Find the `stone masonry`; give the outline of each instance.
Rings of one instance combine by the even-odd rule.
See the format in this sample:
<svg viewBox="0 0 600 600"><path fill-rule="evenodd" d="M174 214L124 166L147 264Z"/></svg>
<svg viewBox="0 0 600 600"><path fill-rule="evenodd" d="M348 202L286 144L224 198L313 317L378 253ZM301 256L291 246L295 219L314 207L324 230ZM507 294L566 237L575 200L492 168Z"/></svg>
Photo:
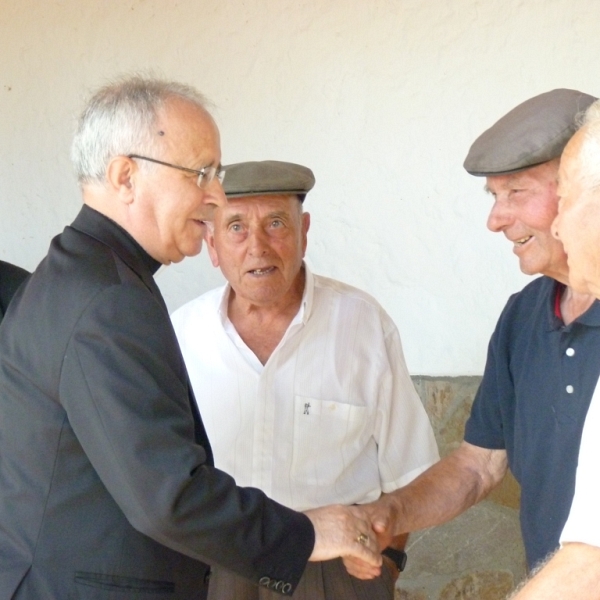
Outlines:
<svg viewBox="0 0 600 600"><path fill-rule="evenodd" d="M449 523L411 534L407 549L409 557L407 568L397 582L396 600L502 600L525 575L525 557L520 534L518 513L519 487L510 472L501 485L488 498ZM481 377L435 377L415 376L413 380L431 420L442 457L460 445L473 399Z"/></svg>

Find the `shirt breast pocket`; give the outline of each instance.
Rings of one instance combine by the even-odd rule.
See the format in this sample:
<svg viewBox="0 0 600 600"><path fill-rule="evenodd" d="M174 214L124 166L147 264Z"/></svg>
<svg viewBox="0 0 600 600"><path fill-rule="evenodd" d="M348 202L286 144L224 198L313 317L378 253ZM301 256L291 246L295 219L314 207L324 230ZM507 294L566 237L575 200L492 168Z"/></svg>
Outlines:
<svg viewBox="0 0 600 600"><path fill-rule="evenodd" d="M332 485L342 472L350 468L355 459L359 456L369 437L368 432L369 415L366 407L328 400L324 400L296 395L294 401L294 417L292 474L296 483L300 485Z"/></svg>

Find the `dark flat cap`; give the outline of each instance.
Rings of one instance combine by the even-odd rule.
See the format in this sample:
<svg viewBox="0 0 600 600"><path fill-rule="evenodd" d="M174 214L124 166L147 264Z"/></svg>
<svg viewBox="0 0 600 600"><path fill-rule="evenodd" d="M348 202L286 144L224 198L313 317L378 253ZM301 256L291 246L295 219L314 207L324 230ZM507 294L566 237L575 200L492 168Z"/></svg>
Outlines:
<svg viewBox="0 0 600 600"><path fill-rule="evenodd" d="M560 156L565 146L577 129L577 116L584 111L596 98L576 90L556 89L531 98L514 108L478 137L472 145L464 162L464 167L470 174L478 176L499 175L520 171L551 160Z"/></svg>
<svg viewBox="0 0 600 600"><path fill-rule="evenodd" d="M278 195L282 194L297 195L303 200L307 192L311 190L315 183L313 172L308 168L297 164L278 161L262 161L258 162L245 162L228 165L224 167L226 172L223 185L226 196L230 198L261 195Z"/></svg>

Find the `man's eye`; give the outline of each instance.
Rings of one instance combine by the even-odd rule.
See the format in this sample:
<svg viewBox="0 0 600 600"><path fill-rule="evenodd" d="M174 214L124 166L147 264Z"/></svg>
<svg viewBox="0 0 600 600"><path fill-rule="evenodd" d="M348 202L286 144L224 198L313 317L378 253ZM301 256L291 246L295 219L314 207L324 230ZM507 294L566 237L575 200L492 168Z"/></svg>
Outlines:
<svg viewBox="0 0 600 600"><path fill-rule="evenodd" d="M283 226L283 224L281 220L276 219L271 222L271 226L277 228Z"/></svg>
<svg viewBox="0 0 600 600"><path fill-rule="evenodd" d="M242 228L240 224L239 223L235 223L230 226L230 230L233 232L237 233L242 231Z"/></svg>

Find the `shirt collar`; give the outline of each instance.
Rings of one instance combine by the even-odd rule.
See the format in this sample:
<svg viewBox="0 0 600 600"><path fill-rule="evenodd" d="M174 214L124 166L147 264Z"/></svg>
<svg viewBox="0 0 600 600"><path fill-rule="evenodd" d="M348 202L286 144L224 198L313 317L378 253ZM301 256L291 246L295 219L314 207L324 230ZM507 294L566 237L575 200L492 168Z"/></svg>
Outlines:
<svg viewBox="0 0 600 600"><path fill-rule="evenodd" d="M548 315L551 329L555 330L566 326L562 318L557 313L557 302L560 308L560 298L565 288L564 284L552 279L548 278L552 286L552 293L549 294L549 301L547 305L548 309ZM585 313L581 315L566 327L568 328L577 323L592 327L600 327L600 301L595 300Z"/></svg>
<svg viewBox="0 0 600 600"><path fill-rule="evenodd" d="M585 313L584 313L575 321L587 326L600 327L600 302L597 300L595 300Z"/></svg>

